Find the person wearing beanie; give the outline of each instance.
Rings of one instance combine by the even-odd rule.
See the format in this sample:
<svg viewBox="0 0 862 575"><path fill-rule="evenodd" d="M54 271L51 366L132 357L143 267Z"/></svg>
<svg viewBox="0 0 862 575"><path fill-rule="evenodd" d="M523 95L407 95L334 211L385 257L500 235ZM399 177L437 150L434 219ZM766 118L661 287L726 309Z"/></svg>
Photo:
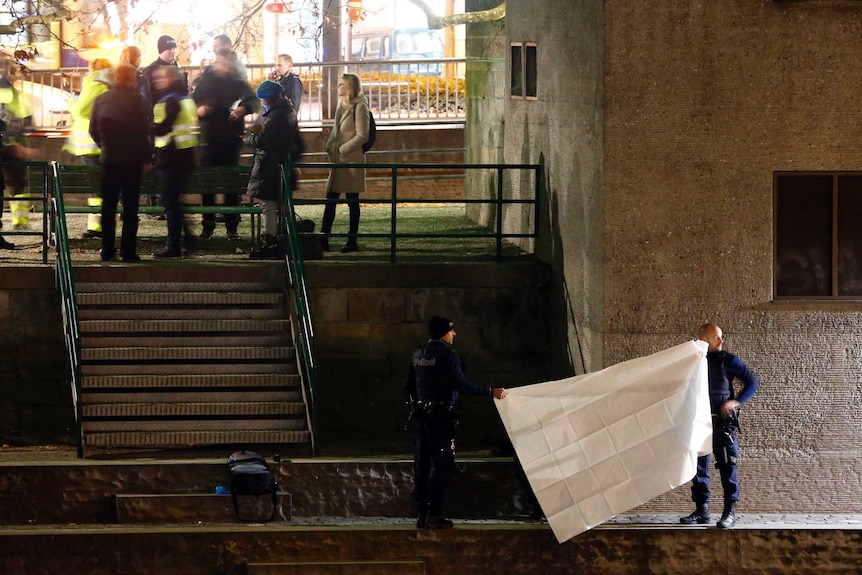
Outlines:
<svg viewBox="0 0 862 575"><path fill-rule="evenodd" d="M235 74L236 54L228 50L222 50L217 53L213 66L202 74L196 85L192 96L196 104L203 144L200 157L201 166L238 166L245 128L244 116L260 111L260 102L246 82L238 79ZM224 219L228 240L235 241L241 239L238 233L239 214L226 214ZM215 230L215 214L203 214L201 239L211 239ZM224 206L238 206L241 199L240 194L224 194ZM216 197L212 194L206 194L202 196L203 206L215 206Z"/></svg>
<svg viewBox="0 0 862 575"><path fill-rule="evenodd" d="M246 139L246 144L255 149L253 164L247 190L248 195L261 203L262 219L264 230L260 246L250 252L250 259L283 259L283 248L278 241L278 216L284 206L281 202L283 191L280 164L298 161L302 151L300 143L298 125L295 111L289 99L283 96L283 87L278 83L266 79L257 89L256 93L261 102L262 111ZM295 189L296 181L296 169L291 169L291 190Z"/></svg>
<svg viewBox="0 0 862 575"><path fill-rule="evenodd" d="M452 347L456 334L454 323L449 319L434 315L429 322L429 340L415 350L408 367L408 374L404 382L403 391L413 408L413 412L418 424L413 438L414 452L414 497L417 507L417 529L449 529L454 524L442 514L446 490L454 470L455 428L456 418L454 408L460 393L481 397L492 397L501 401L508 394L504 388L489 388L472 383L466 379L459 356Z"/></svg>
<svg viewBox="0 0 862 575"><path fill-rule="evenodd" d="M168 93L155 87L153 79L154 73L159 67L166 66L179 66L177 59L177 42L172 36L164 35L157 40L157 48L159 53L159 57L145 68L142 73L149 83L151 100L154 103L158 102Z"/></svg>

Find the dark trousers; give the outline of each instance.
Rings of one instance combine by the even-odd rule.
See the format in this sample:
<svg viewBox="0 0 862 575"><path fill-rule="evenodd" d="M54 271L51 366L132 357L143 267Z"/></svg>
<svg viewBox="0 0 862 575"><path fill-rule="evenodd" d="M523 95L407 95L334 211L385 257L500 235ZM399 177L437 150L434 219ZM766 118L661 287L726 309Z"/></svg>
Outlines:
<svg viewBox="0 0 862 575"><path fill-rule="evenodd" d="M355 241L360 218L359 193L345 193L347 199L349 212L349 241ZM325 236L330 233L335 217L336 208L340 194L335 192L329 192L326 196L326 203L322 220L321 231Z"/></svg>
<svg viewBox="0 0 862 575"><path fill-rule="evenodd" d="M103 165L101 171L101 184L102 206L101 210L102 224L102 247L106 254L115 254L116 217L118 201L122 201L124 213L121 241L121 256L126 257L136 255L136 238L138 227L138 209L142 175L142 168L125 166Z"/></svg>
<svg viewBox="0 0 862 575"><path fill-rule="evenodd" d="M738 501L740 496L740 490L738 472L736 462L738 455L738 445L735 427L715 423L713 434L713 452L716 461L715 466L720 474L725 503ZM692 482L691 492L693 501L698 505L705 504L710 501L710 463L712 458L709 454L697 458L697 473Z"/></svg>
<svg viewBox="0 0 862 575"><path fill-rule="evenodd" d="M418 428L414 437L414 497L420 512L427 509L430 515L442 515L446 491L454 472L454 418L450 413L439 417L420 415Z"/></svg>
<svg viewBox="0 0 862 575"><path fill-rule="evenodd" d="M189 174L188 169L175 168L160 170L159 174L162 186L161 203L164 209L167 228L167 238L165 248L171 251L182 251L182 237L185 233L186 245L192 242L192 235L181 207L181 196L186 190L186 184Z"/></svg>
<svg viewBox="0 0 862 575"><path fill-rule="evenodd" d="M239 166L240 150L242 142L238 137L234 139L222 141L218 140L209 142L202 152L201 161L202 166ZM240 219L240 214L225 214L224 220L228 233L236 233ZM240 205L241 199L241 194L225 194L223 205L227 207L236 207ZM211 231L215 229L215 214L210 213L202 215L202 224L204 229ZM214 194L202 194L202 206L216 206L216 198Z"/></svg>

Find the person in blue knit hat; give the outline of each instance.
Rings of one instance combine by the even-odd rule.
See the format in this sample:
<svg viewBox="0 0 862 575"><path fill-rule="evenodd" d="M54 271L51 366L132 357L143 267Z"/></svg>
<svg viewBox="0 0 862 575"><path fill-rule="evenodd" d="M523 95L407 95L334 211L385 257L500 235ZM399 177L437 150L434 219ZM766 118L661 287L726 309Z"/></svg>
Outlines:
<svg viewBox="0 0 862 575"><path fill-rule="evenodd" d="M256 95L260 99L262 111L246 139L246 144L255 148L253 164L247 190L249 196L257 199L261 204L264 233L259 246L250 253L250 259L278 259L283 257L283 248L278 241L278 216L283 207L281 201L283 193L280 164L298 161L302 149L295 110L289 99L284 96L284 88L278 83L267 79L256 89ZM296 181L295 170L291 170L291 190L295 189Z"/></svg>

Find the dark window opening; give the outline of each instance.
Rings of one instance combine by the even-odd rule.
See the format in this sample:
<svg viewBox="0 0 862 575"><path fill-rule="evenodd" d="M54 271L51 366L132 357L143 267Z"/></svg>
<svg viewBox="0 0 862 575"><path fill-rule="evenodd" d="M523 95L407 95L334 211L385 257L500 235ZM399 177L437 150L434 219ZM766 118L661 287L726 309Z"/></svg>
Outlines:
<svg viewBox="0 0 862 575"><path fill-rule="evenodd" d="M862 225L862 174L848 173L824 173L802 174L779 173L775 175L775 275L774 286L776 298L862 298Z"/></svg>

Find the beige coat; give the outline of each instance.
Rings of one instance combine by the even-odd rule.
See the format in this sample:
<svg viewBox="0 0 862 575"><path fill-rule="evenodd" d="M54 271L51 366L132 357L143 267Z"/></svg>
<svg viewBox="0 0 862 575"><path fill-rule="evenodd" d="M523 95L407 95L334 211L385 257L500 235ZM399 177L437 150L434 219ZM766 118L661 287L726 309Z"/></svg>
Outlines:
<svg viewBox="0 0 862 575"><path fill-rule="evenodd" d="M339 102L335 116L336 120L335 125L327 143L327 153L331 163L365 163L365 155L361 148L368 138L369 126L369 114L366 100L364 96L353 99L349 105ZM361 193L365 191L365 168L334 168L330 173L326 188L326 193L333 192L342 194L351 193Z"/></svg>

